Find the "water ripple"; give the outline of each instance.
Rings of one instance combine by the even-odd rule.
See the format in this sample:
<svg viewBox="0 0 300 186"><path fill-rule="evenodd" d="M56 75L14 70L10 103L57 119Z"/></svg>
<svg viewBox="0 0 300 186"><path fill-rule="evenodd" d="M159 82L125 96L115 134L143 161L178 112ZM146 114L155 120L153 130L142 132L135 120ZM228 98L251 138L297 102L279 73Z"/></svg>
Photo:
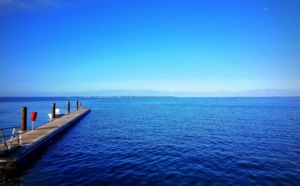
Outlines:
<svg viewBox="0 0 300 186"><path fill-rule="evenodd" d="M152 99L91 99L86 101L85 105L92 107L92 112L88 115L48 149L32 167L17 178L8 178L14 181L8 181L7 177L1 182L10 183L21 183L25 185L179 185L297 185L300 181L300 103L299 99L277 98L246 98L242 99L228 98L160 98Z"/></svg>

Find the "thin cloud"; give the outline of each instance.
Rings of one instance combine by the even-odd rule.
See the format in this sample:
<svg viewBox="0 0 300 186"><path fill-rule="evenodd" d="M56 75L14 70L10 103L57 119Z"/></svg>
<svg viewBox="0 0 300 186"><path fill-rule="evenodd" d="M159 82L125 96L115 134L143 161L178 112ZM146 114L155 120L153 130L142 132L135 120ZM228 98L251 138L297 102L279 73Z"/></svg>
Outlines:
<svg viewBox="0 0 300 186"><path fill-rule="evenodd" d="M83 2L83 0L38 0L0 0L0 8L3 9L10 11L34 11L46 9L57 9L66 7L75 6L81 1Z"/></svg>
<svg viewBox="0 0 300 186"><path fill-rule="evenodd" d="M12 2L12 0L0 0L0 6L6 5Z"/></svg>

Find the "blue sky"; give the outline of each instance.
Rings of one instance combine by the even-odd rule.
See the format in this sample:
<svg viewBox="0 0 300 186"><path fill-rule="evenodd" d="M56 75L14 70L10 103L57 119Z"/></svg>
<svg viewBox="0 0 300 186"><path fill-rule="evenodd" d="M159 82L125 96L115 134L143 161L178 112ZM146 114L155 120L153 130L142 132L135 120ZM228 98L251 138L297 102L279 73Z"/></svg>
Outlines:
<svg viewBox="0 0 300 186"><path fill-rule="evenodd" d="M103 0L96 1L92 0L0 0L0 96L67 96L82 95L86 96L105 95L157 95L190 96L300 96L300 0L262 0L258 1L222 0Z"/></svg>

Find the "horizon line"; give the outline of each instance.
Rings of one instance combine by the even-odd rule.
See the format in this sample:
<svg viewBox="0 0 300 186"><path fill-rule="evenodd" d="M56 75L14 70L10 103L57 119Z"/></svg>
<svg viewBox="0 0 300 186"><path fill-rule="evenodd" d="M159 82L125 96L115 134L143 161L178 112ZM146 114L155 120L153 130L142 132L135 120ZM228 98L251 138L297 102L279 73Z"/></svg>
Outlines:
<svg viewBox="0 0 300 186"><path fill-rule="evenodd" d="M287 96L289 95L283 96L285 95L279 96L237 96L153 96L135 95L125 95L119 96L115 95L111 96L87 96L89 95L83 96L79 96L79 95L77 96L0 96L0 98L299 98L300 96L300 95L296 96Z"/></svg>

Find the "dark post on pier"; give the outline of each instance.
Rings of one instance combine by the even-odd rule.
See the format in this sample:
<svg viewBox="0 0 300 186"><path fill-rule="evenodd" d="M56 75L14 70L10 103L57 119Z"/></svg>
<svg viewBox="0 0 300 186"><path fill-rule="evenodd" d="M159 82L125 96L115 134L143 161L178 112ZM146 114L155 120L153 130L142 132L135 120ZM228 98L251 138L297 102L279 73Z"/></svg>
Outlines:
<svg viewBox="0 0 300 186"><path fill-rule="evenodd" d="M55 119L55 103L52 103L52 119Z"/></svg>
<svg viewBox="0 0 300 186"><path fill-rule="evenodd" d="M71 113L70 112L70 101L67 101L67 114Z"/></svg>
<svg viewBox="0 0 300 186"><path fill-rule="evenodd" d="M2 171L7 171L16 170L17 173L22 170L29 165L39 157L39 155L43 153L44 149L51 145L52 143L66 132L77 123L91 111L91 109L87 108L80 109L63 116L57 118L51 121L36 128L36 130L27 130L27 107L22 107L21 110L22 111L21 118L21 133L18 132L14 126L13 132L10 140L3 140L4 143L2 143L0 138L0 186L3 182L2 175ZM55 118L55 102L52 105L52 113ZM30 117L33 122L36 117ZM3 133L0 129L1 134Z"/></svg>
<svg viewBox="0 0 300 186"><path fill-rule="evenodd" d="M21 110L21 131L26 131L27 129L27 107L22 107Z"/></svg>
<svg viewBox="0 0 300 186"><path fill-rule="evenodd" d="M78 110L78 100L76 100L76 110Z"/></svg>

